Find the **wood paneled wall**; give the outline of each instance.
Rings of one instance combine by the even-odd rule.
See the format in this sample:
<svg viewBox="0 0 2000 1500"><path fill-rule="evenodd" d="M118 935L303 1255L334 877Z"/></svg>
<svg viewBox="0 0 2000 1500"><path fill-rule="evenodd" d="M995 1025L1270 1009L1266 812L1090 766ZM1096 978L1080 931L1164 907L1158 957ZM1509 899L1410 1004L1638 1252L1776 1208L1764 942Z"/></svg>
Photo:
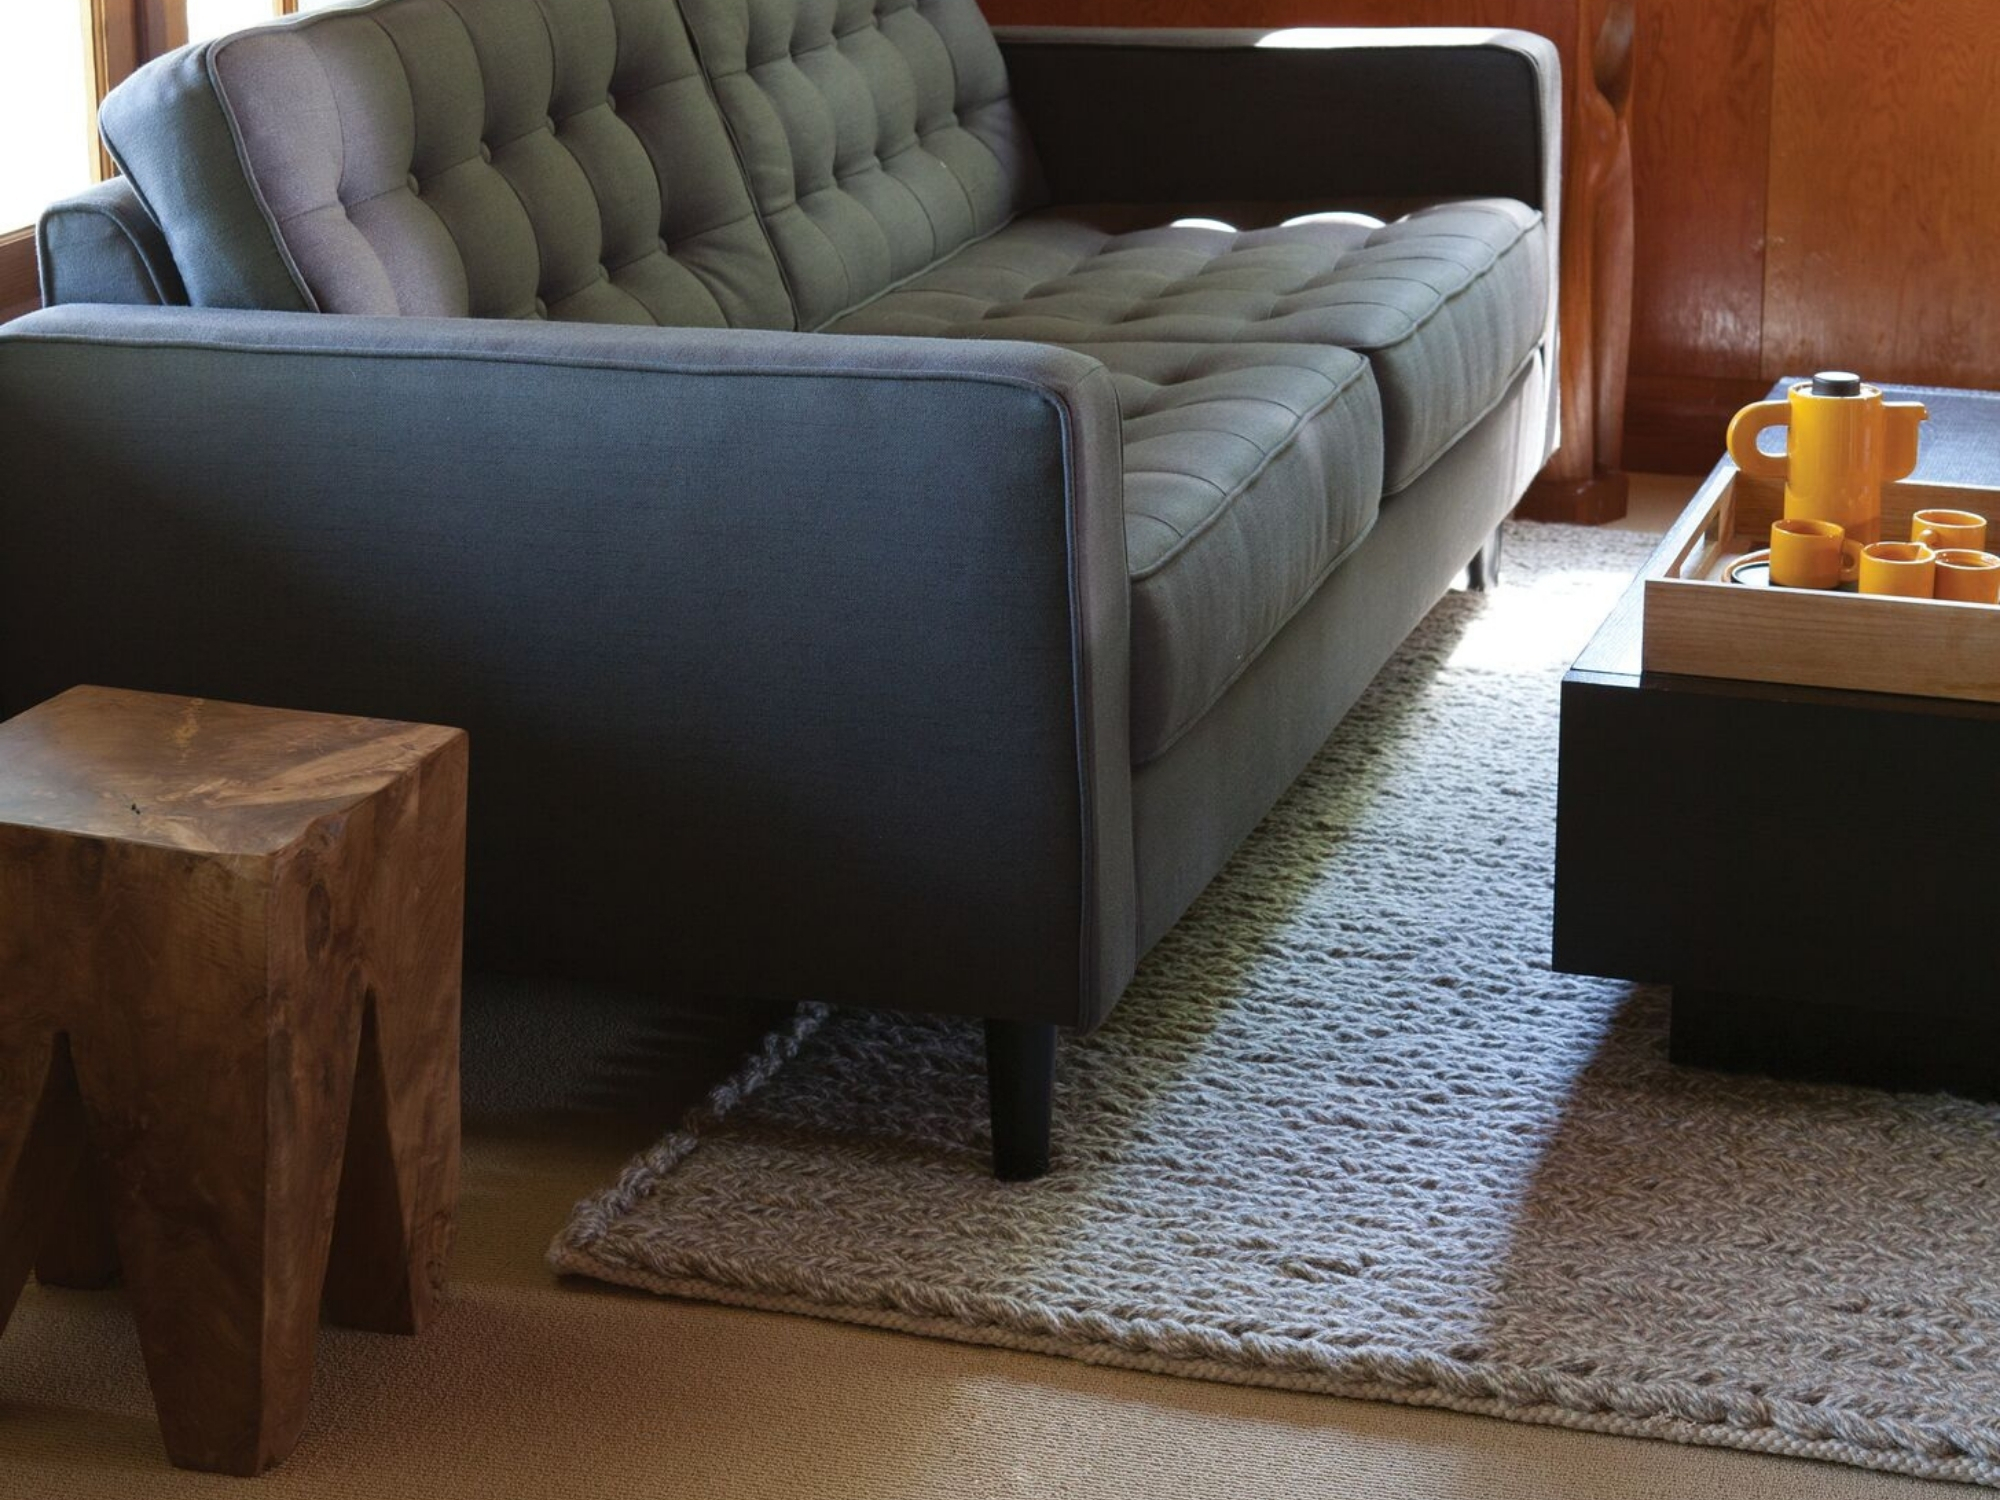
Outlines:
<svg viewBox="0 0 2000 1500"><path fill-rule="evenodd" d="M1626 465L1698 472L1714 461L1728 415L1781 375L1835 364L1877 380L2000 387L2000 10L2000 0L1639 0L1631 136L1636 198L1636 256ZM1504 24L1556 35L1575 5L1553 0L983 0L993 20L1115 25Z"/></svg>
<svg viewBox="0 0 2000 1500"><path fill-rule="evenodd" d="M2000 4L1987 0L1780 0L1776 38L1763 331L1764 376L1838 363L1880 378L1950 385L2000 385Z"/></svg>
<svg viewBox="0 0 2000 1500"><path fill-rule="evenodd" d="M2000 9L1993 0L1641 0L1640 89L1633 117L1638 247L1629 464L1696 471L1713 458L1728 414L1781 376L1829 367L1854 368L1875 381L1996 387L2000 379L2000 75Z"/></svg>
<svg viewBox="0 0 2000 1500"><path fill-rule="evenodd" d="M1764 393L1761 344L1774 7L1780 0L1639 0L1635 99L1632 111L1636 256L1626 460L1633 469L1703 472L1720 456L1722 434L1733 411Z"/></svg>

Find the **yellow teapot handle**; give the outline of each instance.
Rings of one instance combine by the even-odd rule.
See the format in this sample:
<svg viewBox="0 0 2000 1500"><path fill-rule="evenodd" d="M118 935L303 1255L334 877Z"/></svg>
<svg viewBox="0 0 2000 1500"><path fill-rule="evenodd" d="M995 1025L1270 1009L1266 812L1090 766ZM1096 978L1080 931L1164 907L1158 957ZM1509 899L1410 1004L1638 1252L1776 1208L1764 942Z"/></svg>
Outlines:
<svg viewBox="0 0 2000 1500"><path fill-rule="evenodd" d="M1767 427L1787 423L1791 407L1786 399L1754 403L1744 408L1732 419L1727 432L1726 445L1729 455L1743 472L1754 477L1778 480L1787 479L1788 459L1785 455L1766 455L1757 446L1758 435Z"/></svg>

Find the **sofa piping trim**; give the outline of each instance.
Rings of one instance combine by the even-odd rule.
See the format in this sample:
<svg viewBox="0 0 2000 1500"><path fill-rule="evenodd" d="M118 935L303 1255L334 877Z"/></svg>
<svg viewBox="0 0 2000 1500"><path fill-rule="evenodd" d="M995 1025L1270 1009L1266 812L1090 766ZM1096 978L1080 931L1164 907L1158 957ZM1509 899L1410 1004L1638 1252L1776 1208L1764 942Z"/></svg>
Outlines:
<svg viewBox="0 0 2000 1500"><path fill-rule="evenodd" d="M215 61L217 53L237 39L238 33L208 45L202 56L203 71L228 129L241 173L250 191L274 248L309 312L320 313L324 310L307 283L295 258L280 233L278 222L259 179L251 168L238 117L217 72ZM260 33L278 28L273 26L256 29Z"/></svg>
<svg viewBox="0 0 2000 1500"><path fill-rule="evenodd" d="M1403 492L1420 479L1470 432L1507 400L1521 376L1536 360L1544 355L1545 345L1538 341L1509 375L1494 399L1457 429L1415 473L1384 492L1384 499Z"/></svg>
<svg viewBox="0 0 2000 1500"><path fill-rule="evenodd" d="M84 206L71 202L65 209L65 213L79 213L100 217L111 223L134 252L150 286L161 306L175 305L148 254L127 225L116 213L96 204ZM54 261L47 235L48 215L44 212L35 225L38 291L44 306L56 306L52 269Z"/></svg>

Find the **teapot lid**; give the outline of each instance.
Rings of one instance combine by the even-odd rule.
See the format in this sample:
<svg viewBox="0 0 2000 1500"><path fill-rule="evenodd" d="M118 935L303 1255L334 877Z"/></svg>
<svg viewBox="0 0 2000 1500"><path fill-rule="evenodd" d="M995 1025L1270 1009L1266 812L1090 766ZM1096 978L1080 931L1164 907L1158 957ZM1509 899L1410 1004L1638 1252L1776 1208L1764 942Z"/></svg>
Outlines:
<svg viewBox="0 0 2000 1500"><path fill-rule="evenodd" d="M1826 371L1815 374L1812 380L1811 395L1819 397L1850 398L1859 397L1862 393L1862 383L1859 376L1851 372L1837 371Z"/></svg>

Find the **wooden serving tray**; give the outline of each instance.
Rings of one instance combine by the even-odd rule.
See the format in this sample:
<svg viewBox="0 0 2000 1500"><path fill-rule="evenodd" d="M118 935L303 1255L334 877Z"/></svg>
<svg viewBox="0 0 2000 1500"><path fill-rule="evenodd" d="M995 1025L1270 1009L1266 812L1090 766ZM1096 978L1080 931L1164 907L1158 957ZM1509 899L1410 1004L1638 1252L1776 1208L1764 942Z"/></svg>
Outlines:
<svg viewBox="0 0 2000 1500"><path fill-rule="evenodd" d="M1724 572L1735 559L1768 546L1770 524L1783 515L1783 484L1735 472L1715 489L1710 506L1661 573L1645 580L1642 670L1843 689L2000 702L2000 606L1739 585L1725 581ZM1904 482L1884 486L1882 539L1905 540L1914 511L1933 508L1966 509L1990 518L1989 546L2000 540L2000 489Z"/></svg>

